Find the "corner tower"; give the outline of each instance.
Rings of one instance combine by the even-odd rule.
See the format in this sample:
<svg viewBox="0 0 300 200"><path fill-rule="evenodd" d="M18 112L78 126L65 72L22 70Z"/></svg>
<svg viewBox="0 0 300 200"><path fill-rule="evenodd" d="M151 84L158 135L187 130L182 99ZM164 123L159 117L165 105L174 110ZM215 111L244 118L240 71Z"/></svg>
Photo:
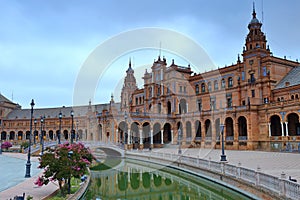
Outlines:
<svg viewBox="0 0 300 200"><path fill-rule="evenodd" d="M134 71L131 66L131 60L130 58L128 68L126 72L126 78L125 76L123 87L121 93L121 111L127 111L128 113L132 99L132 95L133 93L137 88L136 80L134 75Z"/></svg>
<svg viewBox="0 0 300 200"><path fill-rule="evenodd" d="M247 34L244 51L243 50L243 55L244 57L252 54L255 52L256 53L262 53L262 56L265 56L270 54L270 51L268 45L267 47L267 42L265 34L261 31L262 23L256 18L256 14L254 4L253 5L252 19L248 25L249 33Z"/></svg>

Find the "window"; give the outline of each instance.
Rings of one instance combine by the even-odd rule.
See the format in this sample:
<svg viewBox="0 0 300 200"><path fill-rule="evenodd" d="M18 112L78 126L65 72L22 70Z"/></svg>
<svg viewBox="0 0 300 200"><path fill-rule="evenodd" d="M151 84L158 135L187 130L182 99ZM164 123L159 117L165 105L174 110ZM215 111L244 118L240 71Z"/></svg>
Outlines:
<svg viewBox="0 0 300 200"><path fill-rule="evenodd" d="M267 76L267 68L265 66L261 69L263 69L263 76Z"/></svg>
<svg viewBox="0 0 300 200"><path fill-rule="evenodd" d="M242 102L243 107L244 106L246 105L245 100L242 101Z"/></svg>
<svg viewBox="0 0 300 200"><path fill-rule="evenodd" d="M138 105L138 98L136 97L135 101L136 99L136 105Z"/></svg>
<svg viewBox="0 0 300 200"><path fill-rule="evenodd" d="M216 79L214 82L214 90L218 90L218 81Z"/></svg>
<svg viewBox="0 0 300 200"><path fill-rule="evenodd" d="M225 83L226 85L225 80L226 79L222 79L221 82L221 88L224 89L225 87Z"/></svg>
<svg viewBox="0 0 300 200"><path fill-rule="evenodd" d="M254 97L255 97L255 90L251 90L251 96Z"/></svg>
<svg viewBox="0 0 300 200"><path fill-rule="evenodd" d="M157 96L160 96L161 92L161 88L162 87L158 86L157 91Z"/></svg>
<svg viewBox="0 0 300 200"><path fill-rule="evenodd" d="M202 100L200 99L198 99L197 102L198 111L202 111Z"/></svg>
<svg viewBox="0 0 300 200"><path fill-rule="evenodd" d="M201 86L201 92L204 93L205 91L205 83L202 83Z"/></svg>
<svg viewBox="0 0 300 200"><path fill-rule="evenodd" d="M208 91L211 92L212 88L211 82L208 82Z"/></svg>
<svg viewBox="0 0 300 200"><path fill-rule="evenodd" d="M232 107L232 98L230 97L228 98L227 99L227 106L228 108Z"/></svg>
<svg viewBox="0 0 300 200"><path fill-rule="evenodd" d="M216 104L215 97L211 97L210 100L210 108L211 110L215 110L216 106Z"/></svg>
<svg viewBox="0 0 300 200"><path fill-rule="evenodd" d="M228 93L226 94L227 104L228 109L229 108L233 106L232 103L232 93Z"/></svg>
<svg viewBox="0 0 300 200"><path fill-rule="evenodd" d="M182 93L182 86L180 86L179 92Z"/></svg>
<svg viewBox="0 0 300 200"><path fill-rule="evenodd" d="M196 94L199 94L199 86L200 85L196 84L195 89Z"/></svg>
<svg viewBox="0 0 300 200"><path fill-rule="evenodd" d="M246 80L245 79L245 73L246 72L242 71L242 81Z"/></svg>
<svg viewBox="0 0 300 200"><path fill-rule="evenodd" d="M267 96L265 99L264 97L264 102L265 104L269 103L269 100Z"/></svg>
<svg viewBox="0 0 300 200"><path fill-rule="evenodd" d="M228 79L228 86L229 88L233 86L233 79L234 78L230 77Z"/></svg>
<svg viewBox="0 0 300 200"><path fill-rule="evenodd" d="M254 74L251 74L250 77L250 82L253 83L255 82L255 79Z"/></svg>
<svg viewBox="0 0 300 200"><path fill-rule="evenodd" d="M184 89L184 93L186 93L186 86L184 86L183 89Z"/></svg>

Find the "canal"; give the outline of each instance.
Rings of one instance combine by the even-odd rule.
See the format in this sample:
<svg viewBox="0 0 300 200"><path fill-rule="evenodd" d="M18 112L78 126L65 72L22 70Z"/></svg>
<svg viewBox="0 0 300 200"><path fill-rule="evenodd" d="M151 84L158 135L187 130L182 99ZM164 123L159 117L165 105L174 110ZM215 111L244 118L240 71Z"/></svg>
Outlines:
<svg viewBox="0 0 300 200"><path fill-rule="evenodd" d="M91 183L88 190L83 199L88 200L123 200L127 199L136 200L192 200L221 199L236 200L241 199L245 200L254 199L239 192L206 179L199 176L192 175L186 172L169 167L162 168L160 165L147 163L142 163L131 160L121 160L116 167L97 171L91 171Z"/></svg>

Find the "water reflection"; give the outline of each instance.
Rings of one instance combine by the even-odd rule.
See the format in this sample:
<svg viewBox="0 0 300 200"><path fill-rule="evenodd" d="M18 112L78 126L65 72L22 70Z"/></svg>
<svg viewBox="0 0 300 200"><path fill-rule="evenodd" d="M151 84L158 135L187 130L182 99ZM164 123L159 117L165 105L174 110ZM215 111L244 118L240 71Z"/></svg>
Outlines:
<svg viewBox="0 0 300 200"><path fill-rule="evenodd" d="M173 169L167 168L156 170L153 168L142 166L138 164L126 161L119 165L117 169L111 169L97 172L93 171L91 175L92 177L92 181L88 191L84 199L93 199L112 200L114 199L119 200L123 199L144 200L188 200L211 199L250 199L236 192L206 180Z"/></svg>

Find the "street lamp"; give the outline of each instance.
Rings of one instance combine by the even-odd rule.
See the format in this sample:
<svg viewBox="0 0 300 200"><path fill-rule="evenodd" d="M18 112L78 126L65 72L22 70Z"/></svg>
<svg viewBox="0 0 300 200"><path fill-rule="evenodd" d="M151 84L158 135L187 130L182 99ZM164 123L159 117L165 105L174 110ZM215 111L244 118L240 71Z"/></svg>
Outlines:
<svg viewBox="0 0 300 200"><path fill-rule="evenodd" d="M61 111L60 110L59 117L59 132L57 137L58 139L58 144L61 144L61 140L60 142L61 136L61 129L62 115Z"/></svg>
<svg viewBox="0 0 300 200"><path fill-rule="evenodd" d="M79 126L78 128L79 124L79 121L77 119L76 124L76 133L77 131L76 137L76 141L78 141L79 137L79 131L78 133Z"/></svg>
<svg viewBox="0 0 300 200"><path fill-rule="evenodd" d="M74 129L73 131L74 127L74 122L73 124L74 118L74 112L72 109L70 115L71 113L71 121L72 119L71 124L71 144L73 144L74 134Z"/></svg>
<svg viewBox="0 0 300 200"><path fill-rule="evenodd" d="M224 129L225 125L224 124L220 124L221 138L222 151L221 160L219 161L226 162L227 161L224 148Z"/></svg>
<svg viewBox="0 0 300 200"><path fill-rule="evenodd" d="M35 104L33 98L30 105L31 105L31 110L30 125L30 133L29 138L28 153L28 159L26 165L26 169L25 178L27 178L31 177L30 172L31 168L30 170L31 166L30 158L31 148L31 143L32 127L32 122L33 112L33 108Z"/></svg>
<svg viewBox="0 0 300 200"><path fill-rule="evenodd" d="M40 139L41 151L41 155L43 155L44 148L44 144L43 131L43 125L45 116L44 118L42 115L40 120L41 122L41 132Z"/></svg>
<svg viewBox="0 0 300 200"><path fill-rule="evenodd" d="M178 129L178 133L179 145L178 154L182 154L181 145L181 141L182 133L181 128Z"/></svg>
<svg viewBox="0 0 300 200"><path fill-rule="evenodd" d="M68 152L68 156L70 164L69 163L70 169L70 174L68 178L68 194L70 194L71 190L70 192L71 186L71 174L72 176L71 171L72 173L71 166L72 168L71 163L72 160L71 160L73 153L72 149L71 151Z"/></svg>
<svg viewBox="0 0 300 200"><path fill-rule="evenodd" d="M128 146L127 142L128 144L128 132L127 134L128 130L127 120L128 116L126 110L124 114L125 124L125 128L124 132L125 130L124 139L124 147L126 150ZM126 149L125 147L126 145Z"/></svg>
<svg viewBox="0 0 300 200"><path fill-rule="evenodd" d="M2 134L1 132L0 145L0 154L2 154Z"/></svg>
<svg viewBox="0 0 300 200"><path fill-rule="evenodd" d="M35 129L34 127L35 131L34 129L34 135L33 133L34 137L34 144L36 144L36 131L37 119L34 119L34 125Z"/></svg>

